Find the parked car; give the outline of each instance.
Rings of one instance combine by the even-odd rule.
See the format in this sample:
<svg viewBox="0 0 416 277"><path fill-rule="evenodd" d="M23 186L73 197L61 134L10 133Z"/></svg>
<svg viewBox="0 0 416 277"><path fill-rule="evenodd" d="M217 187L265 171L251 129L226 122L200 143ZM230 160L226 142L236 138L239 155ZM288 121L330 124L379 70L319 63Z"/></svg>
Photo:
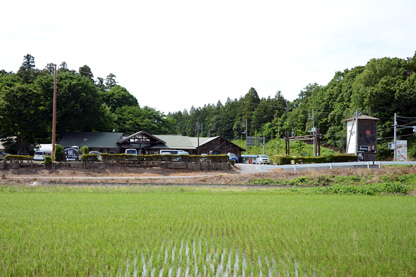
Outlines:
<svg viewBox="0 0 416 277"><path fill-rule="evenodd" d="M269 164L270 162L270 161L267 155L258 155L256 159L256 163L259 164Z"/></svg>
<svg viewBox="0 0 416 277"><path fill-rule="evenodd" d="M241 158L241 162L247 164L252 164L256 163L256 160L257 156L255 155L242 155Z"/></svg>
<svg viewBox="0 0 416 277"><path fill-rule="evenodd" d="M160 150L160 154L163 155L170 155L168 154L177 155L189 155L189 152L181 150Z"/></svg>
<svg viewBox="0 0 416 277"><path fill-rule="evenodd" d="M135 149L126 149L125 152L125 154L137 155L137 150Z"/></svg>
<svg viewBox="0 0 416 277"><path fill-rule="evenodd" d="M6 157L4 156L11 155L9 154L4 152L0 152L0 160L2 160Z"/></svg>
<svg viewBox="0 0 416 277"><path fill-rule="evenodd" d="M46 153L41 151L36 151L34 154L34 158L32 159L37 160L43 161L45 159Z"/></svg>
<svg viewBox="0 0 416 277"><path fill-rule="evenodd" d="M238 163L238 158L236 154L232 153L227 153L228 157L229 155L229 159L232 163L233 160L235 163Z"/></svg>
<svg viewBox="0 0 416 277"><path fill-rule="evenodd" d="M160 154L163 155L188 155L190 154L186 151L180 150L172 150L166 149L168 150L160 150ZM178 162L182 160L182 158L180 157L176 158L171 160L174 161Z"/></svg>
<svg viewBox="0 0 416 277"><path fill-rule="evenodd" d="M97 156L97 158L100 162L102 160L101 153L102 152L96 151L90 151L89 154L96 154Z"/></svg>

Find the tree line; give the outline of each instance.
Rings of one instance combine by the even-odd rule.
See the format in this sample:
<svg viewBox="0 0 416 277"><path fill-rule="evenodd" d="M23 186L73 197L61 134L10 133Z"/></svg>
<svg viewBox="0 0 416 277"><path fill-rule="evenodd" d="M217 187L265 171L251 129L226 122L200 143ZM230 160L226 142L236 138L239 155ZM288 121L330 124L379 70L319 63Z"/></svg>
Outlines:
<svg viewBox="0 0 416 277"><path fill-rule="evenodd" d="M69 70L66 63L62 61L57 72L57 138L62 137L67 130L72 132L95 131L113 131L128 133L132 133L143 130L160 134L175 133L174 123L161 112L147 106L141 108L137 99L125 88L117 84L116 77L112 72L105 78L98 77L95 81L92 71L87 65L80 67L78 71ZM34 143L50 143L52 128L52 109L55 65L50 63L42 70L36 69L34 57L29 54L24 57L22 64L16 73L0 70L0 138L6 146L6 150L13 153L28 154Z"/></svg>
<svg viewBox="0 0 416 277"><path fill-rule="evenodd" d="M69 70L65 62L60 64L57 74L58 93L57 126L58 137L63 135L66 131L114 131L132 133L143 130L156 134L178 134L190 136L221 136L227 139L243 139L247 136L265 137L269 140L283 137L285 131L289 131L295 135L308 134L312 127L319 128L324 140L332 146L342 150L346 134L345 119L351 118L355 111L379 118L378 135L380 142L391 141L393 136L393 116L395 112L401 116L402 124L416 125L416 53L407 59L389 58L371 59L366 65L338 71L327 85L309 84L302 90L294 101L287 101L279 90L272 96L260 97L255 88L250 88L246 94L237 99L227 99L225 103L207 104L201 107L166 114L146 106L141 108L136 98L125 88L117 84L116 76L110 73L105 79L99 77L95 79L90 68L86 64L77 71ZM26 55L17 73L0 71L0 138L16 137L16 151L23 154L29 151L30 143L50 141L52 120L52 105L54 64L49 64L42 70L36 69L32 55ZM398 137L413 137L411 129L399 129ZM386 147L379 145L379 153L386 151Z"/></svg>
<svg viewBox="0 0 416 277"><path fill-rule="evenodd" d="M278 90L274 97L260 98L255 88L251 88L246 94L238 99L227 99L226 103L209 104L199 108L192 107L189 111L186 110L168 114L174 119L177 132L186 135L195 135L202 130L197 127L203 125L203 134L219 135L229 139L245 138L245 129L248 136L261 136L269 139L282 138L286 130L296 135L306 135L314 127L319 128L324 140L330 145L341 150L345 147L346 133L345 119L352 118L355 111L381 119L378 124L379 153L388 151L386 142L393 140L393 117L395 112L401 116L402 124L416 127L416 52L413 56L406 59L390 58L371 59L366 65L338 71L327 85L309 84L302 90L294 101L287 101ZM411 129L401 129L397 132L399 137L414 137Z"/></svg>

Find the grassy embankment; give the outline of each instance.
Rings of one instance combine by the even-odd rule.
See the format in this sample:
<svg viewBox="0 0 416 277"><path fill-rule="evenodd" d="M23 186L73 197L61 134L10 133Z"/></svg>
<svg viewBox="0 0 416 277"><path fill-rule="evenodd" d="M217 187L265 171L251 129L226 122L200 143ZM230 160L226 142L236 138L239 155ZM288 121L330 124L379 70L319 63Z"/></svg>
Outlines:
<svg viewBox="0 0 416 277"><path fill-rule="evenodd" d="M385 275L415 275L416 246L416 197L387 195L376 196L352 195L322 195L309 191L271 189L267 190L249 190L185 188L177 187L163 188L130 186L124 187L9 186L0 188L0 267L4 276L43 275L49 276L64 275L100 276L129 275L186 275L198 276L215 275L288 275L364 275L368 276Z"/></svg>

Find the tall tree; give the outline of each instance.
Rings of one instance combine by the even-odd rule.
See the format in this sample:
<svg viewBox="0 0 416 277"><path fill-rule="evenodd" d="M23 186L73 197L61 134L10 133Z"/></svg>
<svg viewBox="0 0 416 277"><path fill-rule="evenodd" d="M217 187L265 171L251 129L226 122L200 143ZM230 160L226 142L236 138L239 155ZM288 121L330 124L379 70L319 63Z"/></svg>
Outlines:
<svg viewBox="0 0 416 277"><path fill-rule="evenodd" d="M120 108L124 106L137 106L139 105L137 100L133 95L129 93L127 89L121 86L117 85L105 92L102 93L102 98L103 102L107 104L113 112L118 108Z"/></svg>
<svg viewBox="0 0 416 277"><path fill-rule="evenodd" d="M97 126L100 126L101 122L108 122L108 119L103 118L105 109L103 109L99 93L97 88L91 80L70 71L57 74L57 131L59 136L62 136L65 131L86 131L97 130ZM43 76L38 78L36 83L42 92L50 115L52 112L53 78L53 76Z"/></svg>
<svg viewBox="0 0 416 277"><path fill-rule="evenodd" d="M23 62L19 69L17 73L18 76L22 78L23 83L27 84L32 83L33 83L39 73L39 72L35 67L35 62L34 57L29 54L28 54L24 56Z"/></svg>
<svg viewBox="0 0 416 277"><path fill-rule="evenodd" d="M106 81L105 84L108 90L109 89L110 89L117 85L116 77L117 76L112 73L111 73L106 77Z"/></svg>
<svg viewBox="0 0 416 277"><path fill-rule="evenodd" d="M94 81L94 76L91 69L88 65L85 65L79 68L79 73L80 75L85 77L91 80L92 81Z"/></svg>
<svg viewBox="0 0 416 277"><path fill-rule="evenodd" d="M17 84L11 87L5 86L0 92L0 110L2 111L0 114L0 133L2 138L15 136L18 146L18 154L28 155L30 150L30 144L47 136L46 131L45 110L44 109L42 98L39 91L33 84Z"/></svg>

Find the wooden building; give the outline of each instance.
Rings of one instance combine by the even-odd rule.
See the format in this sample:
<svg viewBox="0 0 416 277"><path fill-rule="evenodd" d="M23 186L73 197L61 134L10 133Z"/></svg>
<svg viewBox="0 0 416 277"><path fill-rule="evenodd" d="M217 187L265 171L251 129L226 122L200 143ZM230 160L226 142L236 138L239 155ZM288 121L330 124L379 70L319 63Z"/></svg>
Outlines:
<svg viewBox="0 0 416 277"><path fill-rule="evenodd" d="M60 141L59 144L65 148L73 146L88 146L90 151L98 151L102 153L124 153L126 149L136 149L139 154L158 154L162 150L170 149L187 151L190 154L222 154L233 153L240 157L242 153L245 149L221 137L192 137L177 135L153 135L143 130L131 135L124 135L123 133L107 132L81 132L77 133L71 132L67 132Z"/></svg>

